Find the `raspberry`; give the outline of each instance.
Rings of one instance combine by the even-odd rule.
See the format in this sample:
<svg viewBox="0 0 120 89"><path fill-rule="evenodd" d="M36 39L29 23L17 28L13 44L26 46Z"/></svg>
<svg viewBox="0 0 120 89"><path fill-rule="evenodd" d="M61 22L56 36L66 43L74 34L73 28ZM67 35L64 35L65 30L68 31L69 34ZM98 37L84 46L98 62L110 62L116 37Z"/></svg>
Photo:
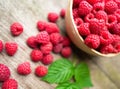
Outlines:
<svg viewBox="0 0 120 89"><path fill-rule="evenodd" d="M9 69L6 65L2 64L0 64L0 82L1 82L5 81L9 79L10 75L11 74Z"/></svg>
<svg viewBox="0 0 120 89"><path fill-rule="evenodd" d="M108 45L102 46L100 50L100 52L104 54L113 53L114 51L114 49L112 45L110 44Z"/></svg>
<svg viewBox="0 0 120 89"><path fill-rule="evenodd" d="M120 43L120 36L118 35L113 34L113 40L112 45L114 46L119 43Z"/></svg>
<svg viewBox="0 0 120 89"><path fill-rule="evenodd" d="M36 70L35 68L35 73L36 75L41 77L45 76L48 72L48 69L44 66L40 65L42 66L37 66Z"/></svg>
<svg viewBox="0 0 120 89"><path fill-rule="evenodd" d="M50 41L49 43L41 45L41 47L40 48L42 53L44 54L48 54L52 51L53 47L52 43Z"/></svg>
<svg viewBox="0 0 120 89"><path fill-rule="evenodd" d="M78 10L78 8L74 8L72 11L73 17L74 19L79 17Z"/></svg>
<svg viewBox="0 0 120 89"><path fill-rule="evenodd" d="M100 20L101 19L102 19L106 22L108 19L107 13L105 11L101 11L101 10L97 12L95 16L96 18Z"/></svg>
<svg viewBox="0 0 120 89"><path fill-rule="evenodd" d="M16 53L18 48L18 44L14 42L6 42L5 45L5 49L6 53L10 56L12 56Z"/></svg>
<svg viewBox="0 0 120 89"><path fill-rule="evenodd" d="M117 20L120 24L120 9L117 9L114 14L115 14L116 18L117 16Z"/></svg>
<svg viewBox="0 0 120 89"><path fill-rule="evenodd" d="M98 11L103 10L104 10L104 3L98 2L99 3L95 3L93 6L93 12L95 15Z"/></svg>
<svg viewBox="0 0 120 89"><path fill-rule="evenodd" d="M75 18L74 21L77 26L78 26L83 23L83 20L80 18Z"/></svg>
<svg viewBox="0 0 120 89"><path fill-rule="evenodd" d="M55 45L61 42L63 39L60 33L52 33L50 36L50 41L51 41L53 45Z"/></svg>
<svg viewBox="0 0 120 89"><path fill-rule="evenodd" d="M60 30L56 24L54 23L48 23L46 27L46 30L49 34L57 32L58 34L60 31Z"/></svg>
<svg viewBox="0 0 120 89"><path fill-rule="evenodd" d="M40 61L43 57L43 53L39 50L38 49L34 49L34 51L33 49L30 55L32 61L36 62Z"/></svg>
<svg viewBox="0 0 120 89"><path fill-rule="evenodd" d="M115 24L112 30L112 33L115 34L116 34L120 36L120 23L116 24Z"/></svg>
<svg viewBox="0 0 120 89"><path fill-rule="evenodd" d="M14 79L9 79L2 84L2 89L18 89L18 84L16 80Z"/></svg>
<svg viewBox="0 0 120 89"><path fill-rule="evenodd" d="M94 14L90 13L88 14L87 14L85 18L85 22L90 22L90 20L94 18Z"/></svg>
<svg viewBox="0 0 120 89"><path fill-rule="evenodd" d="M13 36L17 36L20 35L23 31L23 27L20 23L16 22L14 23L10 26L11 35L12 34Z"/></svg>
<svg viewBox="0 0 120 89"><path fill-rule="evenodd" d="M37 27L39 31L41 31L45 30L47 23L48 22L42 21L38 21L37 23Z"/></svg>
<svg viewBox="0 0 120 89"><path fill-rule="evenodd" d="M57 13L51 12L49 13L48 14L48 19L49 21L54 23L58 20L59 16Z"/></svg>
<svg viewBox="0 0 120 89"><path fill-rule="evenodd" d="M54 53L60 53L63 47L63 44L61 43L54 45L53 50Z"/></svg>
<svg viewBox="0 0 120 89"><path fill-rule="evenodd" d="M42 60L42 63L46 65L48 65L52 63L53 61L53 56L50 54L46 55L45 55Z"/></svg>
<svg viewBox="0 0 120 89"><path fill-rule="evenodd" d="M22 75L27 75L31 73L30 63L29 62L25 62L20 64L19 64L17 68L17 72Z"/></svg>
<svg viewBox="0 0 120 89"><path fill-rule="evenodd" d="M84 0L73 0L73 7L75 7L79 6L80 2Z"/></svg>
<svg viewBox="0 0 120 89"><path fill-rule="evenodd" d="M85 39L85 41L84 41L87 46L91 48L96 49L98 48L100 44L100 40L99 36L94 34L92 34L88 35Z"/></svg>
<svg viewBox="0 0 120 89"><path fill-rule="evenodd" d="M78 11L79 15L84 16L88 14L92 11L93 7L86 1L81 1L79 5Z"/></svg>
<svg viewBox="0 0 120 89"><path fill-rule="evenodd" d="M70 46L70 39L66 36L64 36L63 39L62 43L64 47L65 46Z"/></svg>
<svg viewBox="0 0 120 89"><path fill-rule="evenodd" d="M120 0L113 0L117 3L119 10L120 8Z"/></svg>
<svg viewBox="0 0 120 89"><path fill-rule="evenodd" d="M27 45L32 48L37 48L38 45L36 41L36 37L34 36L30 36L26 41Z"/></svg>
<svg viewBox="0 0 120 89"><path fill-rule="evenodd" d="M0 52L2 52L3 48L3 43L0 39Z"/></svg>
<svg viewBox="0 0 120 89"><path fill-rule="evenodd" d="M66 58L70 57L72 53L72 49L69 47L64 47L61 51L61 55Z"/></svg>
<svg viewBox="0 0 120 89"><path fill-rule="evenodd" d="M117 3L111 0L105 3L105 11L109 14L113 14L118 8L118 7Z"/></svg>
<svg viewBox="0 0 120 89"><path fill-rule="evenodd" d="M100 0L87 0L87 2L88 2L92 5L96 3L102 1Z"/></svg>
<svg viewBox="0 0 120 89"><path fill-rule="evenodd" d="M115 52L116 53L120 52L120 43L117 44L113 47L116 49Z"/></svg>
<svg viewBox="0 0 120 89"><path fill-rule="evenodd" d="M66 10L65 9L61 9L60 14L60 15L63 19L65 16Z"/></svg>
<svg viewBox="0 0 120 89"><path fill-rule="evenodd" d="M36 42L43 44L48 43L49 43L50 39L49 34L45 31L41 31L36 37Z"/></svg>
<svg viewBox="0 0 120 89"><path fill-rule="evenodd" d="M78 28L78 32L79 30L80 35L85 36L89 35L90 33L89 27L89 23L85 23L81 24Z"/></svg>

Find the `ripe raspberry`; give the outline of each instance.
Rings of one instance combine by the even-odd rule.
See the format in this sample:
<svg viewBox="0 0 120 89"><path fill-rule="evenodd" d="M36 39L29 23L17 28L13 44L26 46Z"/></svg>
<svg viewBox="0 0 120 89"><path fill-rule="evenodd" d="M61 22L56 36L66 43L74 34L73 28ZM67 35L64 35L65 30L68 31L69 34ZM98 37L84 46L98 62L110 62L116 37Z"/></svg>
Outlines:
<svg viewBox="0 0 120 89"><path fill-rule="evenodd" d="M16 53L18 48L18 44L14 42L6 42L5 45L5 49L6 53L10 56L12 56Z"/></svg>
<svg viewBox="0 0 120 89"><path fill-rule="evenodd" d="M9 79L2 84L2 89L18 89L18 84L16 80L14 79Z"/></svg>
<svg viewBox="0 0 120 89"><path fill-rule="evenodd" d="M17 68L17 72L22 75L27 75L31 73L30 63L29 62L25 62L20 64L19 64Z"/></svg>
<svg viewBox="0 0 120 89"><path fill-rule="evenodd" d="M12 34L13 36L17 36L20 35L23 31L23 27L20 23L16 22L14 23L10 26L11 35Z"/></svg>
<svg viewBox="0 0 120 89"><path fill-rule="evenodd" d="M58 20L59 16L57 13L51 12L49 13L48 14L48 19L49 21L54 23Z"/></svg>
<svg viewBox="0 0 120 89"><path fill-rule="evenodd" d="M9 79L10 75L11 74L9 69L6 65L2 64L0 64L0 82L1 82L5 81Z"/></svg>
<svg viewBox="0 0 120 89"><path fill-rule="evenodd" d="M47 23L48 22L42 21L38 21L37 23L37 27L39 31L41 31L45 30Z"/></svg>
<svg viewBox="0 0 120 89"><path fill-rule="evenodd" d="M120 43L120 36L118 35L113 34L113 40L112 45L114 46L119 43Z"/></svg>
<svg viewBox="0 0 120 89"><path fill-rule="evenodd" d="M81 1L79 5L78 11L79 15L84 16L88 14L92 11L93 7L86 1Z"/></svg>
<svg viewBox="0 0 120 89"><path fill-rule="evenodd" d="M119 35L120 37L120 23L116 24L115 24L113 28L112 30L111 28L112 33L115 34Z"/></svg>
<svg viewBox="0 0 120 89"><path fill-rule="evenodd" d="M53 50L54 53L60 53L63 48L63 44L61 43L54 45Z"/></svg>
<svg viewBox="0 0 120 89"><path fill-rule="evenodd" d="M53 61L53 56L50 54L46 55L45 55L42 60L42 63L46 65L48 65L52 63Z"/></svg>
<svg viewBox="0 0 120 89"><path fill-rule="evenodd" d="M36 62L40 61L43 57L43 53L39 50L38 49L34 49L34 51L33 49L30 55L32 61Z"/></svg>
<svg viewBox="0 0 120 89"><path fill-rule="evenodd" d="M119 10L120 8L120 0L113 0L117 3Z"/></svg>
<svg viewBox="0 0 120 89"><path fill-rule="evenodd" d="M36 37L36 42L43 44L49 43L50 39L49 34L45 31L41 31Z"/></svg>
<svg viewBox="0 0 120 89"><path fill-rule="evenodd" d="M103 0L87 0L87 2L88 2L92 5L101 1Z"/></svg>
<svg viewBox="0 0 120 89"><path fill-rule="evenodd" d="M40 48L42 53L44 54L48 54L52 51L53 47L52 43L50 41L49 43L41 45Z"/></svg>
<svg viewBox="0 0 120 89"><path fill-rule="evenodd" d="M36 70L35 68L35 73L36 75L42 77L44 76L48 73L48 69L44 66L37 66Z"/></svg>
<svg viewBox="0 0 120 89"><path fill-rule="evenodd" d="M115 54L116 53L120 52L120 43L119 43L114 46L115 50Z"/></svg>
<svg viewBox="0 0 120 89"><path fill-rule="evenodd" d="M82 0L73 0L73 7L78 7L81 1L84 1Z"/></svg>
<svg viewBox="0 0 120 89"><path fill-rule="evenodd" d="M36 41L36 37L34 36L30 36L26 41L27 45L32 48L37 48L38 45Z"/></svg>
<svg viewBox="0 0 120 89"><path fill-rule="evenodd" d="M58 34L60 31L60 30L56 24L54 23L48 23L46 27L46 30L49 34L57 32Z"/></svg>
<svg viewBox="0 0 120 89"><path fill-rule="evenodd" d="M86 15L84 20L86 21L84 22L90 22L90 20L94 18L94 14L90 13Z"/></svg>
<svg viewBox="0 0 120 89"><path fill-rule="evenodd" d="M65 46L70 46L70 39L66 36L64 36L63 39L62 43L64 47Z"/></svg>
<svg viewBox="0 0 120 89"><path fill-rule="evenodd" d="M85 41L84 41L87 46L91 48L96 49L98 48L100 44L100 40L99 36L94 34L92 34L88 35L85 39Z"/></svg>
<svg viewBox="0 0 120 89"><path fill-rule="evenodd" d="M77 26L78 26L83 23L83 20L80 18L75 18L74 21L76 25Z"/></svg>
<svg viewBox="0 0 120 89"><path fill-rule="evenodd" d="M86 36L90 34L89 25L89 23L85 23L81 24L78 28L78 30L81 36Z"/></svg>
<svg viewBox="0 0 120 89"><path fill-rule="evenodd" d="M70 57L72 53L72 49L68 46L69 47L64 47L61 51L61 55L66 58Z"/></svg>
<svg viewBox="0 0 120 89"><path fill-rule="evenodd" d="M95 3L93 6L93 12L95 15L98 11L103 10L104 10L104 3L98 2L99 3Z"/></svg>
<svg viewBox="0 0 120 89"><path fill-rule="evenodd" d="M78 8L74 8L72 11L73 17L74 19L79 17L78 10Z"/></svg>
<svg viewBox="0 0 120 89"><path fill-rule="evenodd" d="M111 0L105 3L105 11L109 14L113 14L118 8L118 7L117 3L112 0Z"/></svg>
<svg viewBox="0 0 120 89"><path fill-rule="evenodd" d="M3 48L3 43L0 39L0 54L2 52Z"/></svg>
<svg viewBox="0 0 120 89"><path fill-rule="evenodd" d="M65 16L66 10L65 9L61 9L60 14L60 15L63 19Z"/></svg>
<svg viewBox="0 0 120 89"><path fill-rule="evenodd" d="M117 16L117 20L120 24L120 9L117 9L114 14L115 14L116 18Z"/></svg>
<svg viewBox="0 0 120 89"><path fill-rule="evenodd" d="M63 39L60 33L52 33L50 36L50 41L51 41L53 45L55 45L61 42Z"/></svg>

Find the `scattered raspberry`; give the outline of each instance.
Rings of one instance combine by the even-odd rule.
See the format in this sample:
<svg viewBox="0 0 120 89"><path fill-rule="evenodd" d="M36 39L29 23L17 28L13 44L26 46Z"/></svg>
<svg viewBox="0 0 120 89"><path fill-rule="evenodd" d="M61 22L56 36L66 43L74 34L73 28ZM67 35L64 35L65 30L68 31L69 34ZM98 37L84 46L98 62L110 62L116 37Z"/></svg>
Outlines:
<svg viewBox="0 0 120 89"><path fill-rule="evenodd" d="M46 65L48 65L52 63L53 61L53 56L50 54L46 55L45 55L42 60L42 63Z"/></svg>
<svg viewBox="0 0 120 89"><path fill-rule="evenodd" d="M70 57L72 53L72 49L69 47L64 47L61 51L61 55L66 58Z"/></svg>
<svg viewBox="0 0 120 89"><path fill-rule="evenodd" d="M20 64L19 64L17 68L17 72L22 75L27 75L31 73L30 63L29 62L25 62Z"/></svg>
<svg viewBox="0 0 120 89"><path fill-rule="evenodd" d="M2 84L2 89L18 89L18 84L16 80L14 79L9 79Z"/></svg>
<svg viewBox="0 0 120 89"><path fill-rule="evenodd" d="M74 8L72 11L73 17L74 19L79 17L78 10L78 8Z"/></svg>
<svg viewBox="0 0 120 89"><path fill-rule="evenodd" d="M37 23L37 27L39 31L41 31L45 30L47 23L48 22L42 21L38 21Z"/></svg>
<svg viewBox="0 0 120 89"><path fill-rule="evenodd" d="M35 74L38 76L42 77L46 75L48 73L48 69L44 66L38 66L35 70Z"/></svg>
<svg viewBox="0 0 120 89"><path fill-rule="evenodd" d="M83 20L80 18L75 18L75 20L74 20L76 25L78 26L83 23Z"/></svg>
<svg viewBox="0 0 120 89"><path fill-rule="evenodd" d="M14 42L6 42L5 45L5 49L6 53L10 56L12 56L16 53L18 48L18 44Z"/></svg>
<svg viewBox="0 0 120 89"><path fill-rule="evenodd" d="M40 48L42 53L44 54L48 54L52 51L53 47L52 43L50 41L49 43L41 45L41 47Z"/></svg>
<svg viewBox="0 0 120 89"><path fill-rule="evenodd" d="M87 0L87 2L88 2L92 5L101 1L102 0Z"/></svg>
<svg viewBox="0 0 120 89"><path fill-rule="evenodd" d="M98 48L100 44L100 40L99 36L94 34L92 34L88 35L85 39L85 44L89 47L95 49L97 49Z"/></svg>
<svg viewBox="0 0 120 89"><path fill-rule="evenodd" d="M34 36L30 36L26 41L27 45L32 48L37 48L38 45L36 41L36 37Z"/></svg>
<svg viewBox="0 0 120 89"><path fill-rule="evenodd" d="M99 3L95 3L93 6L93 12L95 15L98 11L103 10L104 10L104 3L98 2Z"/></svg>
<svg viewBox="0 0 120 89"><path fill-rule="evenodd" d="M60 53L63 48L63 44L61 43L54 45L53 50L54 53Z"/></svg>
<svg viewBox="0 0 120 89"><path fill-rule="evenodd" d="M20 35L23 31L23 27L20 23L16 22L14 23L10 26L11 35L12 34L13 36L17 36Z"/></svg>
<svg viewBox="0 0 120 89"><path fill-rule="evenodd" d="M88 14L87 14L85 18L85 22L90 22L90 20L94 18L94 14L90 13Z"/></svg>
<svg viewBox="0 0 120 89"><path fill-rule="evenodd" d="M40 61L43 57L43 53L39 50L38 49L34 49L34 51L33 49L30 55L32 61L36 62Z"/></svg>
<svg viewBox="0 0 120 89"><path fill-rule="evenodd" d="M60 14L60 15L63 19L65 16L66 10L65 9L61 9Z"/></svg>
<svg viewBox="0 0 120 89"><path fill-rule="evenodd" d="M60 30L56 24L54 23L48 23L46 27L46 30L49 34L57 32L58 34L60 31Z"/></svg>
<svg viewBox="0 0 120 89"><path fill-rule="evenodd" d="M84 16L88 14L92 11L93 7L86 1L81 1L79 5L79 9L78 7L79 10L78 11L79 15Z"/></svg>
<svg viewBox="0 0 120 89"><path fill-rule="evenodd" d="M120 36L120 23L116 24L113 26L113 29L111 29L112 33Z"/></svg>
<svg viewBox="0 0 120 89"><path fill-rule="evenodd" d="M49 13L48 14L48 19L50 22L54 22L54 23L58 20L59 16L57 13L51 12Z"/></svg>
<svg viewBox="0 0 120 89"><path fill-rule="evenodd" d="M2 52L3 48L3 43L0 39L0 54Z"/></svg>
<svg viewBox="0 0 120 89"><path fill-rule="evenodd" d="M109 14L113 14L118 8L118 7L117 3L112 0L111 0L105 3L105 11Z"/></svg>
<svg viewBox="0 0 120 89"><path fill-rule="evenodd" d="M65 46L70 46L70 39L66 36L64 36L63 39L62 43L64 47Z"/></svg>
<svg viewBox="0 0 120 89"><path fill-rule="evenodd" d="M49 35L46 31L43 31L39 32L39 33L36 37L36 42L43 44L49 43L50 39Z"/></svg>
<svg viewBox="0 0 120 89"><path fill-rule="evenodd" d="M116 18L117 16L117 20L120 24L120 9L117 9L114 14L115 14Z"/></svg>
<svg viewBox="0 0 120 89"><path fill-rule="evenodd" d="M81 24L78 28L78 32L79 30L80 35L85 36L89 35L90 33L89 27L89 23L85 23Z"/></svg>
<svg viewBox="0 0 120 89"><path fill-rule="evenodd" d="M2 64L0 64L0 82L1 82L5 81L9 79L10 75L11 74L9 69L6 65Z"/></svg>

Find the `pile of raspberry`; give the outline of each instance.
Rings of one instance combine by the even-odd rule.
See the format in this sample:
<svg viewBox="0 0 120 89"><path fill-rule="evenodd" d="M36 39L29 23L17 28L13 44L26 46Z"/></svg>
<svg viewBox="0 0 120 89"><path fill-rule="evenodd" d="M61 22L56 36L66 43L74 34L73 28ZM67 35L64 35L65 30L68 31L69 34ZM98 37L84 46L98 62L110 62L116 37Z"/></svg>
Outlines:
<svg viewBox="0 0 120 89"><path fill-rule="evenodd" d="M85 44L89 47L104 54L115 53L116 53L120 52L120 1L118 0L73 0L73 11L72 9L74 21L77 27L79 34L83 37L84 41Z"/></svg>

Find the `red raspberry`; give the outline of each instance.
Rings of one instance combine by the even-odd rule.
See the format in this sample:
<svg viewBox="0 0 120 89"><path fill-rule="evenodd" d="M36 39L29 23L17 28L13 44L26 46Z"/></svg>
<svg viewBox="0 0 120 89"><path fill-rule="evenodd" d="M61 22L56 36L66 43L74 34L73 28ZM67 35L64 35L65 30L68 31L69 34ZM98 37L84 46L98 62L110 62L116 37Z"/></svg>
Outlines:
<svg viewBox="0 0 120 89"><path fill-rule="evenodd" d="M18 89L18 84L16 80L14 79L9 79L2 84L2 89Z"/></svg>
<svg viewBox="0 0 120 89"><path fill-rule="evenodd" d="M6 42L5 45L5 49L6 53L10 56L12 56L16 53L18 48L18 44L14 42Z"/></svg>
<svg viewBox="0 0 120 89"><path fill-rule="evenodd" d="M89 35L90 33L89 27L89 23L85 23L81 24L78 28L78 32L79 30L80 35L85 36Z"/></svg>
<svg viewBox="0 0 120 89"><path fill-rule="evenodd" d="M19 64L17 68L17 72L22 75L27 75L31 73L30 63L29 62L25 62L20 64Z"/></svg>
<svg viewBox="0 0 120 89"><path fill-rule="evenodd" d="M35 68L35 73L36 75L42 77L44 76L48 73L48 69L44 66L37 66L36 70Z"/></svg>
<svg viewBox="0 0 120 89"><path fill-rule="evenodd" d="M85 44L89 47L95 49L97 49L98 48L100 44L100 40L99 36L94 34L92 34L88 35L85 39Z"/></svg>
<svg viewBox="0 0 120 89"><path fill-rule="evenodd" d="M81 1L79 5L79 10L78 11L79 15L84 16L88 14L92 11L93 7L86 1Z"/></svg>
<svg viewBox="0 0 120 89"><path fill-rule="evenodd" d="M61 55L66 58L70 57L72 53L72 49L68 46L69 47L64 47L61 51Z"/></svg>
<svg viewBox="0 0 120 89"><path fill-rule="evenodd" d="M115 50L115 54L116 53L120 52L120 43L119 43L114 46Z"/></svg>
<svg viewBox="0 0 120 89"><path fill-rule="evenodd" d="M100 52L104 54L113 53L114 51L114 49L112 45L110 44L108 45L102 46L100 50Z"/></svg>
<svg viewBox="0 0 120 89"><path fill-rule="evenodd" d="M118 35L113 34L113 40L112 45L114 46L119 43L120 43L120 36Z"/></svg>
<svg viewBox="0 0 120 89"><path fill-rule="evenodd" d="M85 22L90 22L90 20L94 18L94 14L90 13L88 14L87 14L85 18Z"/></svg>
<svg viewBox="0 0 120 89"><path fill-rule="evenodd" d="M37 48L38 45L36 41L36 37L34 36L32 36L28 38L26 42L29 47L33 48Z"/></svg>
<svg viewBox="0 0 120 89"><path fill-rule="evenodd" d="M49 34L45 31L41 31L36 37L36 42L43 44L49 43L50 39Z"/></svg>
<svg viewBox="0 0 120 89"><path fill-rule="evenodd" d="M14 23L10 26L10 29L13 36L17 36L20 35L23 31L23 27L20 23L16 22Z"/></svg>
<svg viewBox="0 0 120 89"><path fill-rule="evenodd" d="M47 23L48 22L42 21L38 21L37 23L37 27L39 31L41 31L45 30Z"/></svg>
<svg viewBox="0 0 120 89"><path fill-rule="evenodd" d="M41 47L40 48L42 53L44 54L48 54L52 51L53 47L52 43L50 41L49 43L41 45Z"/></svg>
<svg viewBox="0 0 120 89"><path fill-rule="evenodd" d="M113 14L118 8L118 7L117 3L112 0L111 0L105 3L105 11L109 14Z"/></svg>
<svg viewBox="0 0 120 89"><path fill-rule="evenodd" d="M63 44L61 43L54 45L53 50L54 53L60 53L63 48Z"/></svg>
<svg viewBox="0 0 120 89"><path fill-rule="evenodd" d="M117 3L119 10L120 8L120 0L113 0Z"/></svg>
<svg viewBox="0 0 120 89"><path fill-rule="evenodd" d="M40 61L43 57L43 53L39 50L38 49L34 49L34 51L33 49L30 55L32 61L36 62Z"/></svg>
<svg viewBox="0 0 120 89"><path fill-rule="evenodd" d="M87 2L88 2L92 5L101 1L102 0L87 0Z"/></svg>
<svg viewBox="0 0 120 89"><path fill-rule="evenodd" d="M80 2L84 0L73 0L73 7L75 7L79 6Z"/></svg>
<svg viewBox="0 0 120 89"><path fill-rule="evenodd" d="M0 82L1 82L5 81L9 79L10 75L11 74L9 69L6 65L2 64L0 64Z"/></svg>
<svg viewBox="0 0 120 89"><path fill-rule="evenodd" d="M74 8L72 11L73 17L74 19L79 17L78 10L78 8Z"/></svg>
<svg viewBox="0 0 120 89"><path fill-rule="evenodd" d="M117 16L117 20L120 24L120 9L117 9L114 14L115 14L116 18Z"/></svg>
<svg viewBox="0 0 120 89"><path fill-rule="evenodd" d="M3 48L3 43L0 39L0 54L2 52Z"/></svg>
<svg viewBox="0 0 120 89"><path fill-rule="evenodd" d="M112 30L112 33L115 34L116 34L120 36L120 23L116 24L115 24Z"/></svg>
<svg viewBox="0 0 120 89"><path fill-rule="evenodd" d="M74 21L77 26L78 26L83 23L83 20L80 18L75 18Z"/></svg>
<svg viewBox="0 0 120 89"><path fill-rule="evenodd" d="M61 9L60 14L60 15L63 19L65 16L66 10L65 9Z"/></svg>
<svg viewBox="0 0 120 89"><path fill-rule="evenodd" d="M53 61L53 56L50 54L46 55L45 55L42 60L42 63L46 65L48 65L52 63Z"/></svg>
<svg viewBox="0 0 120 89"><path fill-rule="evenodd" d="M65 46L70 46L70 39L66 36L64 36L63 39L62 43L64 47Z"/></svg>
<svg viewBox="0 0 120 89"><path fill-rule="evenodd" d="M50 39L53 45L55 45L59 43L63 40L63 38L60 33L53 33L50 35Z"/></svg>
<svg viewBox="0 0 120 89"><path fill-rule="evenodd" d="M56 24L54 23L48 23L46 27L46 30L49 34L57 32L58 34L60 31L60 30Z"/></svg>
<svg viewBox="0 0 120 89"><path fill-rule="evenodd" d="M95 3L93 6L93 12L95 15L98 11L103 10L104 10L104 3L98 2L99 3Z"/></svg>
<svg viewBox="0 0 120 89"><path fill-rule="evenodd" d="M49 21L54 23L58 20L59 16L57 13L51 12L49 13L48 14L48 19Z"/></svg>

